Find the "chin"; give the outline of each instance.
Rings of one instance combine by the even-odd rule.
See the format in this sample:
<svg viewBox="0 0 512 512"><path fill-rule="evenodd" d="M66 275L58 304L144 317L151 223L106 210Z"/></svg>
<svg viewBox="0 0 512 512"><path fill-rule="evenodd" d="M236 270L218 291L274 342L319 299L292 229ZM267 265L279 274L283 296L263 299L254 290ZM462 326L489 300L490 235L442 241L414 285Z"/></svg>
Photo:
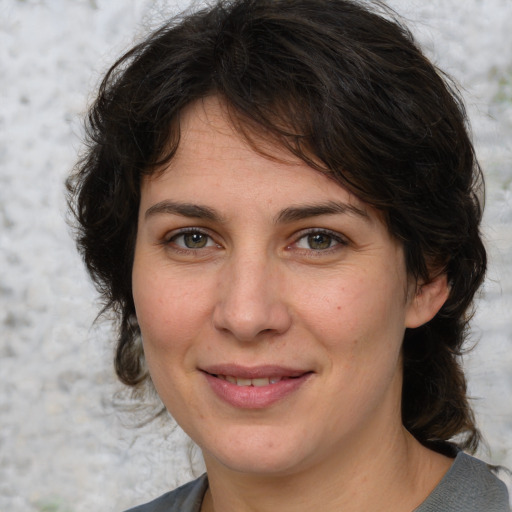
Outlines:
<svg viewBox="0 0 512 512"><path fill-rule="evenodd" d="M236 454L231 455L221 454L217 456L211 454L210 457L215 457L215 461L231 471L244 474L263 477L268 476L276 477L289 475L297 471L298 461L292 460L288 457L277 457L273 454L268 454L262 455L260 451L259 453ZM205 456L206 465L208 469L208 465L209 457Z"/></svg>
<svg viewBox="0 0 512 512"><path fill-rule="evenodd" d="M299 470L307 465L307 451L303 436L289 435L283 438L282 432L279 436L271 432L253 432L240 432L236 435L227 435L224 442L215 442L211 444L216 448L209 451L207 447L203 448L203 452L207 468L209 464L220 464L230 470L241 473L264 476L284 476Z"/></svg>

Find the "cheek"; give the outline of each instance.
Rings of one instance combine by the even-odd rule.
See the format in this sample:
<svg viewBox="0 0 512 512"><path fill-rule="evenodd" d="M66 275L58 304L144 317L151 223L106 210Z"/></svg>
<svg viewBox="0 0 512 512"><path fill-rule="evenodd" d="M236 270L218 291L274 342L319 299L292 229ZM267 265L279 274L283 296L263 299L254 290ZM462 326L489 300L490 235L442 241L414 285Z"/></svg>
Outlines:
<svg viewBox="0 0 512 512"><path fill-rule="evenodd" d="M140 261L136 258L132 275L133 296L137 318L141 330L145 351L149 348L154 348L164 349L173 330L173 320L181 311L175 311L180 302L173 298L173 290L166 281L153 272L151 265L144 264L144 260Z"/></svg>
<svg viewBox="0 0 512 512"><path fill-rule="evenodd" d="M329 347L331 354L343 354L345 363L350 364L356 359L365 359L367 363L373 360L378 361L385 352L391 351L396 354L400 349L405 328L405 303L404 292L399 281L365 276L353 276L337 282L333 279L322 287L318 287L314 295L310 294L301 300L299 316L304 320L309 330L316 333L316 337Z"/></svg>
<svg viewBox="0 0 512 512"><path fill-rule="evenodd" d="M166 275L164 268L157 272L148 271L156 265L139 265L135 262L133 274L133 295L138 322L141 329L145 350L148 359L152 359L153 353L161 354L171 352L175 353L187 346L207 324L208 292L199 280L181 279L179 275Z"/></svg>

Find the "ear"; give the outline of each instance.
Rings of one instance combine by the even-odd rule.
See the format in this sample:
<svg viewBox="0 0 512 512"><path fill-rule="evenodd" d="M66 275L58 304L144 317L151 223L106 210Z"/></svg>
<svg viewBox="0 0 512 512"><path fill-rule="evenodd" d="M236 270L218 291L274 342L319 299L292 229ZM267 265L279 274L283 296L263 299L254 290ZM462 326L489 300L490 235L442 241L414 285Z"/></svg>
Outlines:
<svg viewBox="0 0 512 512"><path fill-rule="evenodd" d="M450 288L448 284L446 274L443 273L436 276L430 281L422 284L418 282L415 287L414 296L409 297L409 305L406 313L405 326L408 328L416 328L430 321L439 311L449 296Z"/></svg>

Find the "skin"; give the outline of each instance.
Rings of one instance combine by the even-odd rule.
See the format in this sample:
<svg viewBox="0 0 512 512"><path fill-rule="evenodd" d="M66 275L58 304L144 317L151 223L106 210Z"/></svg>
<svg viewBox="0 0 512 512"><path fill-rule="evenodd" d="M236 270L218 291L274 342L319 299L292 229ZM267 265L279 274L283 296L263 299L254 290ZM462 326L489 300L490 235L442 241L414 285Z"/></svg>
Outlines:
<svg viewBox="0 0 512 512"><path fill-rule="evenodd" d="M448 288L444 274L427 283L416 283L407 275L402 247L393 239L376 211L281 148L264 147L273 159L255 152L234 130L223 105L215 96L193 104L181 115L182 138L176 155L164 170L143 181L133 273L133 292L147 363L156 389L171 414L203 451L210 483L202 511L330 510L359 511L371 509L409 511L419 505L447 471L452 460L421 447L401 425L400 402L402 380L401 347L405 327L415 328L431 319L447 298ZM203 370L208 366L228 363L248 367L278 365L310 372L301 387L266 408L246 409L228 404L213 391Z"/></svg>

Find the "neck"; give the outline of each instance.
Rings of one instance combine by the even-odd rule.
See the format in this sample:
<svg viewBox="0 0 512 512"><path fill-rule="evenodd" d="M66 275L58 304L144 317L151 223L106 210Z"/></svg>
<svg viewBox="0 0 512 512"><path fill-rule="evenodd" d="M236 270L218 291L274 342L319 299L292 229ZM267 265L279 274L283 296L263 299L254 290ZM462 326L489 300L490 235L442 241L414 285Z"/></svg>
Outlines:
<svg viewBox="0 0 512 512"><path fill-rule="evenodd" d="M202 512L269 512L277 510L281 512L298 512L315 509L330 512L342 510L346 512L360 512L374 509L410 512L422 502L439 482L451 465L452 460L423 447L400 425L391 443L355 443L344 451L343 460L322 460L321 464L304 467L302 471L291 474L257 475L235 472L224 466L206 453L205 460L209 478L210 487L202 507Z"/></svg>

